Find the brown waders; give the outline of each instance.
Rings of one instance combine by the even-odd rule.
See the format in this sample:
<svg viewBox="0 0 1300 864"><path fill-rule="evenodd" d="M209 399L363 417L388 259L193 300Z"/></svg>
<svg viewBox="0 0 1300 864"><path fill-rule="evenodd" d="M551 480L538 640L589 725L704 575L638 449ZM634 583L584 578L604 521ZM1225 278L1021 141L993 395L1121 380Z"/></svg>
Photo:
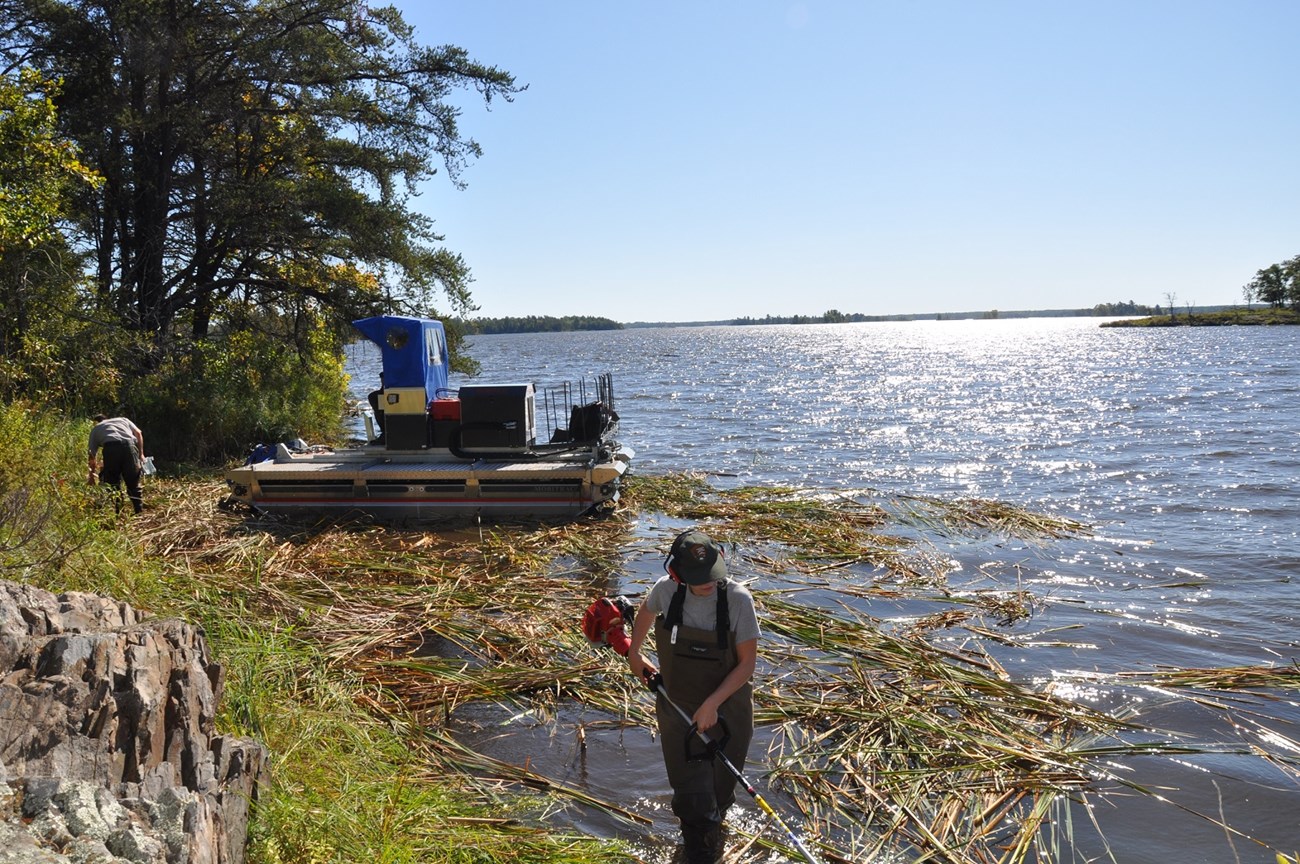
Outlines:
<svg viewBox="0 0 1300 864"><path fill-rule="evenodd" d="M721 824L727 810L735 801L736 777L709 753L672 706L659 695L655 704L662 751L673 795L672 810L681 822L687 864L712 864L722 857ZM716 631L676 625L676 634L666 619L673 616L673 608L655 622L656 649L664 684L670 698L688 715L692 715L738 663L735 636L727 622L725 588L718 583L719 612ZM741 772L753 733L752 687L748 682L724 702L718 711L729 737L722 751ZM724 730L723 723L704 731L715 743L724 740Z"/></svg>

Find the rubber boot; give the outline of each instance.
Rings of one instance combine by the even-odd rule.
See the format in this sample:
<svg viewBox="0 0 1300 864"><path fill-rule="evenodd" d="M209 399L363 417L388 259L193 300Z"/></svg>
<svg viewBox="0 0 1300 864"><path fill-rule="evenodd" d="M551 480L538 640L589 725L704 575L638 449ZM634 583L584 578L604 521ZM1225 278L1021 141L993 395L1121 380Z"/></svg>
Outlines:
<svg viewBox="0 0 1300 864"><path fill-rule="evenodd" d="M723 849L722 826L717 823L701 825L702 824L682 824L682 833L684 848L683 864L717 864L723 857Z"/></svg>
<svg viewBox="0 0 1300 864"><path fill-rule="evenodd" d="M714 862L723 862L725 854L725 829L723 823L717 823L710 829L708 837L708 844L713 856Z"/></svg>

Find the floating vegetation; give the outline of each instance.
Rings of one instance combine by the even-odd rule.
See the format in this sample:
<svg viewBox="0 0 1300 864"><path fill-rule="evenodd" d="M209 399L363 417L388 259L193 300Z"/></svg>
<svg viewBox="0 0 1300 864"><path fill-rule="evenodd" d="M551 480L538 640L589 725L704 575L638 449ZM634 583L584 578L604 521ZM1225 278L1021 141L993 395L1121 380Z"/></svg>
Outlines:
<svg viewBox="0 0 1300 864"><path fill-rule="evenodd" d="M810 610L763 592L764 626L788 642L792 662L777 687L758 702L759 721L782 724L781 748L773 756L773 776L831 836L853 836L853 849L899 844L952 861L1002 861L995 849L1006 844L1028 851L1049 811L1045 803L1068 789L1084 788L1091 780L1089 742L1123 728L1119 721L1013 681L993 659L982 653L937 648L915 635L891 635L859 616ZM818 662L808 663L810 649Z"/></svg>
<svg viewBox="0 0 1300 864"><path fill-rule="evenodd" d="M914 525L938 535L971 536L977 534L992 534L1023 539L1057 539L1086 533L1086 526L1074 520L1036 513L1000 501L973 498L943 499L921 496L899 496L895 500L890 513L898 523Z"/></svg>
<svg viewBox="0 0 1300 864"><path fill-rule="evenodd" d="M1169 751L1160 741L1128 745L1123 722L1018 680L983 650L932 636L958 628L986 633L1029 617L1036 601L1025 591L938 593L952 606L893 632L846 601L889 588L824 577L855 564L890 580L924 585L931 598L948 565L926 545L925 534L1048 539L1085 533L1085 525L988 501L945 501L778 488L715 489L700 475L631 478L622 508L605 518L552 526L465 527L435 531L386 529L362 523L302 527L219 512L204 503L202 487L146 512L132 530L194 594L314 647L332 670L365 682L364 706L406 736L425 769L401 782L431 784L498 807L490 814L460 814L486 832L518 832L532 810L521 803L518 817L499 814L503 790L599 809L633 824L644 818L575 784L477 753L454 735L458 709L488 702L553 729L567 707L610 727L654 727L650 698L613 653L594 651L577 630L578 620L590 601L609 592L626 559L649 543L665 548L673 529L649 536L634 516L647 513L703 525L761 571L806 580L810 590L755 590L765 632L755 717L773 734L766 783L787 795L825 861L863 861L887 850L919 860L1007 863L1054 857L1042 844L1048 823L1066 796L1083 796L1099 775L1098 760ZM1187 687L1296 686L1296 668L1151 672L1152 682ZM742 862L766 861L772 842L736 829L745 840Z"/></svg>
<svg viewBox="0 0 1300 864"><path fill-rule="evenodd" d="M779 548L779 555L768 558L772 570L786 569L806 576L859 564L882 568L899 578L922 581L941 579L947 562L924 543L924 535L969 537L994 535L1024 539L1050 539L1086 533L1086 526L1071 520L1037 514L1002 502L979 499L946 500L919 496L887 497L869 490L842 492L781 487L743 487L727 490L714 489L700 474L675 474L648 478L636 476L628 483L631 506L644 511L658 512L674 518L707 524L714 537L722 542L743 542L748 547ZM903 526L913 530L905 534L898 530Z"/></svg>
<svg viewBox="0 0 1300 864"><path fill-rule="evenodd" d="M1249 690L1269 690L1292 691L1300 690L1300 664L1293 662L1289 665L1277 666L1270 665L1193 669L1159 669L1149 672L1122 672L1116 676L1130 682L1146 683L1167 687L1177 687L1224 691Z"/></svg>

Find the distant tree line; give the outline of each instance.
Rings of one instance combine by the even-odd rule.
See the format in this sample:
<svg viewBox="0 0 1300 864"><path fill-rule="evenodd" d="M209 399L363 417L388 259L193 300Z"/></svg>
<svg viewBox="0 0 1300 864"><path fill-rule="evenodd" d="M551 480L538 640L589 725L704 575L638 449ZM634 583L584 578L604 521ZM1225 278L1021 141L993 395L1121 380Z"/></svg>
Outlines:
<svg viewBox="0 0 1300 864"><path fill-rule="evenodd" d="M1145 316L1159 314L1161 307L1137 304L1131 300L1126 302L1105 303L1097 304L1091 311L1092 315L1102 317L1131 316Z"/></svg>
<svg viewBox="0 0 1300 864"><path fill-rule="evenodd" d="M848 323L916 320L921 317L933 317L937 320L985 319L1037 317L1075 317L1094 316L1103 317L1151 315L1160 313L1159 307L1138 304L1130 300L1126 302L1102 303L1088 309L1023 311L1010 312L994 310L984 312L942 313L935 316L922 316L910 314L896 315L867 315L859 313L845 313L832 309L820 316L795 315L791 316L776 316L768 315L761 318L744 317L733 319L730 323L734 325L795 324Z"/></svg>
<svg viewBox="0 0 1300 864"><path fill-rule="evenodd" d="M1274 308L1282 308L1289 305L1294 309L1300 309L1300 254L1290 259L1258 270L1254 278L1243 287L1243 296L1248 306L1255 302L1265 303Z"/></svg>
<svg viewBox="0 0 1300 864"><path fill-rule="evenodd" d="M905 319L912 316L871 316L858 313L843 313L832 308L820 316L799 315L787 316L777 316L767 315L762 318L743 317L732 319L731 324L736 325L796 324L847 323L874 322Z"/></svg>
<svg viewBox="0 0 1300 864"><path fill-rule="evenodd" d="M597 331L623 329L623 325L608 318L592 316L563 316L559 317L530 315L522 317L479 318L461 322L461 331L466 334L498 334L550 332Z"/></svg>

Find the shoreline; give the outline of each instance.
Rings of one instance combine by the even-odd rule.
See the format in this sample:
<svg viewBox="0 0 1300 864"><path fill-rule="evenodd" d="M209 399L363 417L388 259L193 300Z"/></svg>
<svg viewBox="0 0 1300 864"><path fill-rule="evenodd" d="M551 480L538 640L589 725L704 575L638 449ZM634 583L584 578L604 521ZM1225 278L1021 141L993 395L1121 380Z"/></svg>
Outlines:
<svg viewBox="0 0 1300 864"><path fill-rule="evenodd" d="M1248 326L1300 325L1300 310L1288 309L1266 308L1262 309L1235 309L1211 312L1176 314L1124 319L1104 322L1099 325L1104 328L1113 327L1137 328L1144 327Z"/></svg>

